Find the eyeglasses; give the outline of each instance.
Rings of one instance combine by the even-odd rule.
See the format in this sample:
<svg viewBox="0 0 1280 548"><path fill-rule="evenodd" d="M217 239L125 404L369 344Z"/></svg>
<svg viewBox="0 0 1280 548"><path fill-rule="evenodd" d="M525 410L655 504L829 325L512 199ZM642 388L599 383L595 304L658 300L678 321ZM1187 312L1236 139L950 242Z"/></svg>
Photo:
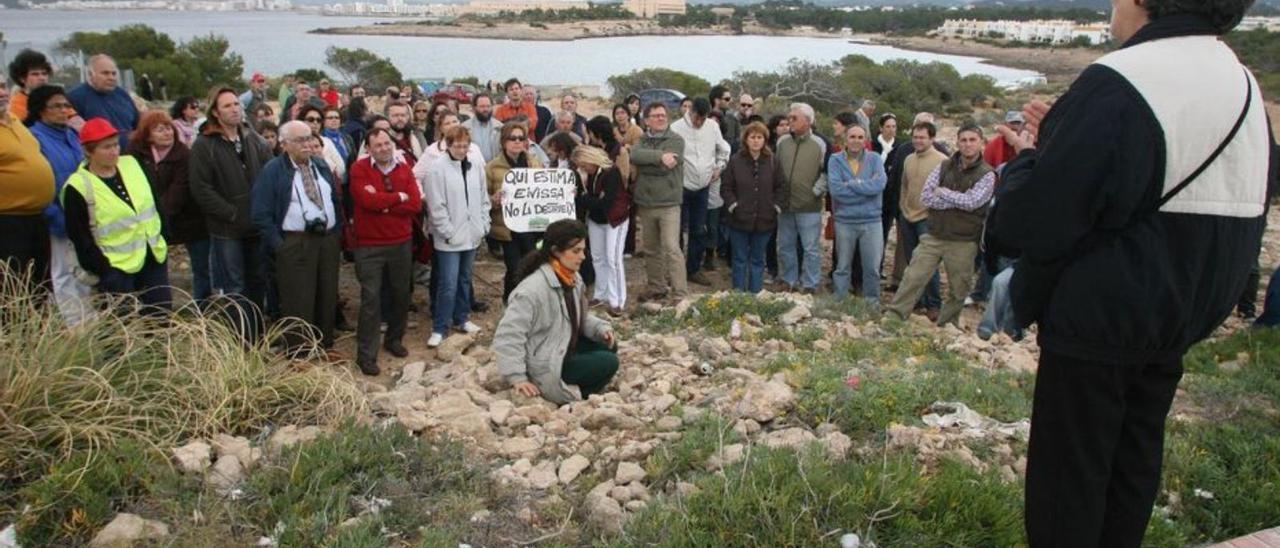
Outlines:
<svg viewBox="0 0 1280 548"><path fill-rule="evenodd" d="M303 119L307 122L317 122L317 123L322 121L322 119L318 117L314 117L308 116Z"/></svg>
<svg viewBox="0 0 1280 548"><path fill-rule="evenodd" d="M193 109L199 110L199 105L197 104L191 104L186 107L188 110Z"/></svg>
<svg viewBox="0 0 1280 548"><path fill-rule="evenodd" d="M326 115L325 120L341 120L341 118L342 117L334 115L336 116L327 116Z"/></svg>
<svg viewBox="0 0 1280 548"><path fill-rule="evenodd" d="M522 141L526 139L526 135L517 135L513 134L506 139L506 141L515 142Z"/></svg>
<svg viewBox="0 0 1280 548"><path fill-rule="evenodd" d="M424 114L428 112L428 110L424 109L416 109L415 108L414 113L419 114Z"/></svg>
<svg viewBox="0 0 1280 548"><path fill-rule="evenodd" d="M69 102L62 102L60 103L51 103L47 104L47 108L52 109L56 109L65 110L73 108Z"/></svg>
<svg viewBox="0 0 1280 548"><path fill-rule="evenodd" d="M753 108L754 106L753 104L749 103L740 103L740 107L743 108Z"/></svg>

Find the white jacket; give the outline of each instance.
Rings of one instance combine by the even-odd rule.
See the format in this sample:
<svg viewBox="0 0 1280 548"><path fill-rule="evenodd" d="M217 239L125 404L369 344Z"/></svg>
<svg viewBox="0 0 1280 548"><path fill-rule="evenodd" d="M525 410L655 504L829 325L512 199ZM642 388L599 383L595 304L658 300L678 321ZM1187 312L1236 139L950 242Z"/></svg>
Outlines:
<svg viewBox="0 0 1280 548"><path fill-rule="evenodd" d="M709 118L703 124L701 128L694 128L689 115L671 125L670 130L683 138L685 146L683 158L684 172L683 188L693 191L701 190L709 186L713 172L717 169L723 170L730 158L730 147L723 137L718 123Z"/></svg>
<svg viewBox="0 0 1280 548"><path fill-rule="evenodd" d="M430 164L425 171L425 181L418 167L424 165L415 166L415 174L419 174L419 184L425 188L425 197L428 213L429 230L433 238L434 248L438 251L455 252L475 250L480 244L491 227L490 198L486 191L484 164L482 155L475 149L468 154L470 165L464 181L460 162L446 156Z"/></svg>
<svg viewBox="0 0 1280 548"><path fill-rule="evenodd" d="M422 194L425 198L427 192L425 184L426 178L429 171L439 159L447 158L449 154L445 146L445 142L443 139L428 146L417 155L418 160L414 167L414 173L419 183ZM473 140L469 146L468 156L479 154L483 157L481 150Z"/></svg>

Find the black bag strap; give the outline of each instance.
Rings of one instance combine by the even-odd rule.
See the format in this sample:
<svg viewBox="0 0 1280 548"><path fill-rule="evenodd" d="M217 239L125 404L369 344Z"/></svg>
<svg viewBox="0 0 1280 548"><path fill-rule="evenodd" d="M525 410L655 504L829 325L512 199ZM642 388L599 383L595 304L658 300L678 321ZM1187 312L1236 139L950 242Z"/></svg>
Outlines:
<svg viewBox="0 0 1280 548"><path fill-rule="evenodd" d="M1246 69L1242 68L1245 74L1247 88L1244 106L1236 122L1225 138L1202 164L1169 192L1163 195L1155 205L1157 211L1198 177L1217 159L1238 133L1247 117L1252 101L1252 81Z"/></svg>

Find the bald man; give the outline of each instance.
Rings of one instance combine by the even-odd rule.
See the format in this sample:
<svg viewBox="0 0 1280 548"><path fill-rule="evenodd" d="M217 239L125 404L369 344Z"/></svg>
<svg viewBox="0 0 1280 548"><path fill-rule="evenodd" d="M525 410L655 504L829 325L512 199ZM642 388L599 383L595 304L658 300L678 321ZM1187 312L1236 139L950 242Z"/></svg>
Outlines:
<svg viewBox="0 0 1280 548"><path fill-rule="evenodd" d="M99 117L105 118L119 131L121 148L126 149L128 142L128 136L137 125L139 118L139 113L128 92L119 85L119 70L115 62L110 56L99 54L91 57L89 61L89 80L70 90L67 95L78 114L86 120Z"/></svg>

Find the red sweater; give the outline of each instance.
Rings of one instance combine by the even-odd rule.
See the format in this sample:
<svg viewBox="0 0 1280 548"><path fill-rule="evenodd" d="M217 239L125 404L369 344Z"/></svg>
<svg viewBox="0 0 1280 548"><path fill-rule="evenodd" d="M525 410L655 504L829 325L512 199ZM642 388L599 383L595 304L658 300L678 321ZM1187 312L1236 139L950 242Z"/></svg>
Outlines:
<svg viewBox="0 0 1280 548"><path fill-rule="evenodd" d="M401 162L386 176L374 165L372 157L364 157L351 167L349 188L354 206L354 225L358 247L398 245L412 239L413 219L422 211L421 194L410 165ZM410 198L402 203L399 192L405 193ZM385 189L388 182L391 190Z"/></svg>

